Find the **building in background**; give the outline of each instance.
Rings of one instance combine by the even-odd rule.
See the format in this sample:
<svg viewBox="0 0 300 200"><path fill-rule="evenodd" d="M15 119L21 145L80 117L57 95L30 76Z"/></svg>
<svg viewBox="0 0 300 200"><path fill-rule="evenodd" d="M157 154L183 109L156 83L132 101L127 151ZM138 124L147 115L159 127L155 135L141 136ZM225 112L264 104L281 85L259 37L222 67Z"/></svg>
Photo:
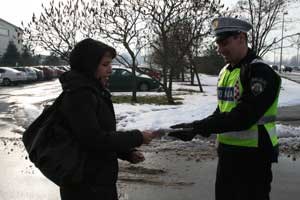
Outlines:
<svg viewBox="0 0 300 200"><path fill-rule="evenodd" d="M20 53L22 53L23 34L23 30L20 28L0 18L0 59L6 51L9 41L13 41L19 52Z"/></svg>

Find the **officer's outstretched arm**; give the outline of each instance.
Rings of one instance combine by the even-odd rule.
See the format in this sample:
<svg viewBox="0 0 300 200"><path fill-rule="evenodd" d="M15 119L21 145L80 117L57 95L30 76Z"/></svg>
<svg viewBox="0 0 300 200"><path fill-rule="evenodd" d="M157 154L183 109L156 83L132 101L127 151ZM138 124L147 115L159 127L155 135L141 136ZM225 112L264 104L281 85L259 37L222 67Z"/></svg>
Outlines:
<svg viewBox="0 0 300 200"><path fill-rule="evenodd" d="M223 133L231 131L239 131L247 129L257 122L264 114L270 107L274 102L278 95L279 90L281 81L279 76L268 66L263 64L259 64L257 65L253 65L250 78L245 80L244 89L243 95L240 98L236 107L235 107L229 112L216 113L202 120L194 122L194 128L203 132L212 133Z"/></svg>

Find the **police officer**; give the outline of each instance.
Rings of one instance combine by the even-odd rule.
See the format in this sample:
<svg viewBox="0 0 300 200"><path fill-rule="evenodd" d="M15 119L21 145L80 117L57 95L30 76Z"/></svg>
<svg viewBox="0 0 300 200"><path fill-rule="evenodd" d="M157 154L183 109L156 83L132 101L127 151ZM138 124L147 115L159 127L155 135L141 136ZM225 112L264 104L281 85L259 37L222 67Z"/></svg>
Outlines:
<svg viewBox="0 0 300 200"><path fill-rule="evenodd" d="M217 48L219 53L224 59L227 64L221 71L219 75L217 91L218 99L218 105L216 111L211 115L199 121L171 126L174 130L169 133L170 136L176 137L186 141L192 140L195 135L199 134L207 137L211 134L216 133L218 144L218 162L215 187L215 200L268 200L271 189L272 175L271 166L273 162L277 162L278 152L278 140L276 133L275 121L281 80L277 73L248 47L248 42L247 33L252 27L252 25L240 19L225 17L220 17L212 21L212 27L216 40Z"/></svg>

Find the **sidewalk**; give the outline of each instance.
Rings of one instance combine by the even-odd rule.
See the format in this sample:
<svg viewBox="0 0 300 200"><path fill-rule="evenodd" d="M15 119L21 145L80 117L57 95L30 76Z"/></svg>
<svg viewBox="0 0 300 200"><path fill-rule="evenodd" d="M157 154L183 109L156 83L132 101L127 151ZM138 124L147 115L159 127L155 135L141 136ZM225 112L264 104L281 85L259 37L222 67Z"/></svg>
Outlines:
<svg viewBox="0 0 300 200"><path fill-rule="evenodd" d="M296 126L300 126L300 105L298 105L294 106L282 107L278 108L277 122L280 123L287 125Z"/></svg>

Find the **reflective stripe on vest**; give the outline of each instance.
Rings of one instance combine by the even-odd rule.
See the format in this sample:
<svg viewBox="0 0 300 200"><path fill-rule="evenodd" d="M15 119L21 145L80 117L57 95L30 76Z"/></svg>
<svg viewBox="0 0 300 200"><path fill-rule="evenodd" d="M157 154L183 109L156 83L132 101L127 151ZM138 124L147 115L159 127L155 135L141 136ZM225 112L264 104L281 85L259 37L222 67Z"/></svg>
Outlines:
<svg viewBox="0 0 300 200"><path fill-rule="evenodd" d="M257 137L257 130L244 130L242 131L228 132L224 133L225 136L238 139L241 140L248 140L257 139L258 135ZM272 128L272 129L268 131L270 137L276 136L276 127Z"/></svg>
<svg viewBox="0 0 300 200"><path fill-rule="evenodd" d="M261 125L272 122L275 122L276 120L276 116L274 115L272 116L264 116L261 118L259 120L256 124Z"/></svg>
<svg viewBox="0 0 300 200"><path fill-rule="evenodd" d="M277 111L278 97L279 91L277 97L273 103L270 107L260 119L247 130L222 133L217 135L217 140L221 143L232 145L242 146L249 147L258 147L258 125L264 125L270 137L273 146L278 144L278 139L276 133L276 128L275 123ZM243 87L240 80L240 70L241 69L237 68L231 71L227 70L228 65L221 70L219 77L218 84L218 104L220 112L230 112L233 108L237 106L239 98L240 98L243 92ZM255 59L250 63L265 63L260 59Z"/></svg>

